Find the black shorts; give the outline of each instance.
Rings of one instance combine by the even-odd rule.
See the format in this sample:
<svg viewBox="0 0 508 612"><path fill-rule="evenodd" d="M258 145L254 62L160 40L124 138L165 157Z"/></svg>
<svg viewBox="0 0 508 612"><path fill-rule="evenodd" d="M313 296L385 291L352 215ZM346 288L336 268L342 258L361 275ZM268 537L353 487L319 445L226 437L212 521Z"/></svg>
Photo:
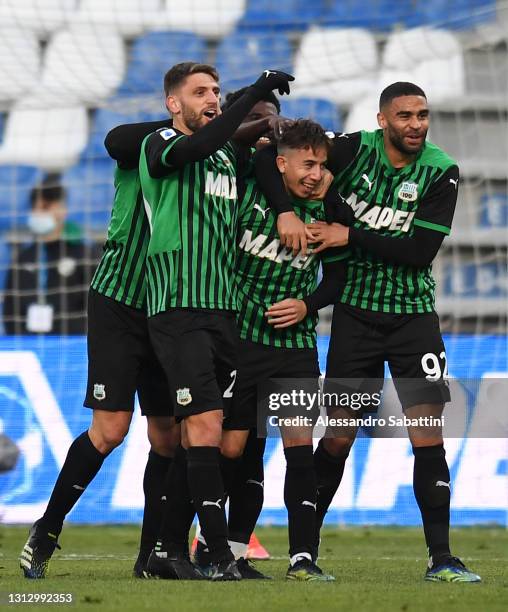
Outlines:
<svg viewBox="0 0 508 612"><path fill-rule="evenodd" d="M175 403L175 416L180 419L196 414L219 409L227 413L228 402L232 397L236 379L236 367L238 343L239 338L234 313L227 311L176 308L158 314L148 319L148 325L153 346L165 372Z"/></svg>
<svg viewBox="0 0 508 612"><path fill-rule="evenodd" d="M333 391L333 379L355 379L361 381L361 390L370 393L378 391L384 377L384 361L388 363L403 410L418 404L442 404L451 400L447 381L443 378L446 374L446 357L437 314L433 312L420 314L394 314L373 312L337 303L334 308L331 335L327 359L325 391Z"/></svg>
<svg viewBox="0 0 508 612"><path fill-rule="evenodd" d="M318 379L320 375L317 348L299 349L279 348L241 339L240 344L238 363L238 375L230 410L228 415L222 427L227 430L248 430L256 428L258 424L258 385L271 378L289 378Z"/></svg>
<svg viewBox="0 0 508 612"><path fill-rule="evenodd" d="M172 401L165 375L156 357L149 339L147 320L145 312L112 299L90 288L88 303L88 334L87 338L88 358L88 378L86 395L84 406L94 409L114 411L133 411L136 391L137 392L142 414L148 416L171 416L173 412Z"/></svg>

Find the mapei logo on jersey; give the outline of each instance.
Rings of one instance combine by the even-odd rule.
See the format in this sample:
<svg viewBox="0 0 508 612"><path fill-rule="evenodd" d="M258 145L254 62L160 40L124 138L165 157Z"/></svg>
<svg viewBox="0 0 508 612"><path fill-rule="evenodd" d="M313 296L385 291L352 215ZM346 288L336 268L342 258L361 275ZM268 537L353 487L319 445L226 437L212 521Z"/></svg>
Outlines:
<svg viewBox="0 0 508 612"><path fill-rule="evenodd" d="M302 270L307 268L315 256L311 254L303 256L299 253L294 257L292 250L280 245L280 239L274 239L264 246L268 239L268 235L260 234L253 238L252 231L246 229L239 243L239 248L250 254L281 264L288 261L292 267Z"/></svg>
<svg viewBox="0 0 508 612"><path fill-rule="evenodd" d="M176 400L179 405L186 406L192 402L192 397L189 388L185 387L186 388L177 389L176 394L178 395L177 396Z"/></svg>
<svg viewBox="0 0 508 612"><path fill-rule="evenodd" d="M236 199L237 197L236 177L223 174L218 174L215 176L212 171L208 171L206 176L205 193L211 195L228 199Z"/></svg>
<svg viewBox="0 0 508 612"><path fill-rule="evenodd" d="M158 131L159 135L165 140L169 140L177 135L177 132L173 129L169 128L165 128L163 129Z"/></svg>
<svg viewBox="0 0 508 612"><path fill-rule="evenodd" d="M105 385L96 383L94 385L93 394L94 398L100 401L104 400L106 398Z"/></svg>
<svg viewBox="0 0 508 612"><path fill-rule="evenodd" d="M353 192L346 200L352 209L354 213L355 218L366 224L373 229L387 228L390 231L398 231L405 232L409 231L415 212L411 212L394 209L390 207L383 207L376 205L370 208L368 203L362 200L358 200L358 196Z"/></svg>
<svg viewBox="0 0 508 612"><path fill-rule="evenodd" d="M407 201L416 201L418 194L418 185L414 183L410 182L403 182L399 190L398 194L398 198Z"/></svg>

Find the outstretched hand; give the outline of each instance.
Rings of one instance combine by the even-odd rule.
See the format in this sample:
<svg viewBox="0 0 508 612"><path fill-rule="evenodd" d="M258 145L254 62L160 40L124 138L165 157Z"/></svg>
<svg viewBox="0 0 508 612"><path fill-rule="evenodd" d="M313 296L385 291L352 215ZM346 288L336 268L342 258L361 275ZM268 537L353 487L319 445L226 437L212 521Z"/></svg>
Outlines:
<svg viewBox="0 0 508 612"><path fill-rule="evenodd" d="M289 82L294 81L294 76L284 72L275 70L264 70L260 77L258 79L252 86L257 89L262 91L264 93L268 93L276 89L280 95L286 94L289 95L290 91Z"/></svg>

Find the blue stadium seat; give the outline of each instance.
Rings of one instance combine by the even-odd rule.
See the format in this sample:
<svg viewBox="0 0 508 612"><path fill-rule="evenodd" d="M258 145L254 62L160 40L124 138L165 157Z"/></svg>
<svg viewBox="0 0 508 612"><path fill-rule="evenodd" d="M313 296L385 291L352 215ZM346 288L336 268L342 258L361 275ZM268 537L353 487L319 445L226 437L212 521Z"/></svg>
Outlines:
<svg viewBox="0 0 508 612"><path fill-rule="evenodd" d="M494 16L495 0L414 0L410 2L406 0L366 0L360 3L356 0L334 0L325 16L326 25L339 25L343 27L362 27L382 31L389 31L396 26L415 27L421 25L432 25L450 28L465 29L482 22L491 20Z"/></svg>
<svg viewBox="0 0 508 612"><path fill-rule="evenodd" d="M14 228L26 225L27 216L29 209L29 198L31 190L38 180L42 179L42 172L37 168L32 166L12 165L0 165L0 232L10 230Z"/></svg>
<svg viewBox="0 0 508 612"><path fill-rule="evenodd" d="M5 114L0 112L0 144L2 143L3 139L3 133L5 122Z"/></svg>
<svg viewBox="0 0 508 612"><path fill-rule="evenodd" d="M115 191L113 178L115 166L114 161L108 158L98 158L94 159L84 159L64 173L62 179L67 191L67 198L69 214L69 220L73 221L84 227L99 229L104 229L108 226Z"/></svg>
<svg viewBox="0 0 508 612"><path fill-rule="evenodd" d="M162 31L160 32L152 32L138 38L133 44L126 76L117 93L120 95L145 94L159 93L163 91L163 76L172 65L183 61L191 61L204 62L206 58L206 45L205 40L193 33L187 32L178 32Z"/></svg>
<svg viewBox="0 0 508 612"><path fill-rule="evenodd" d="M256 31L270 29L286 31L304 30L314 22L320 22L325 14L327 4L326 0L286 0L249 0L246 12L237 26L246 30Z"/></svg>
<svg viewBox="0 0 508 612"><path fill-rule="evenodd" d="M118 111L107 109L98 109L95 114L92 124L92 130L86 147L81 157L82 160L89 158L103 158L108 156L104 144L104 140L108 132L113 128L122 124L150 121L154 121L168 117L168 113L163 107L161 101L161 109L159 112L147 110L139 108L130 112L128 110L122 111Z"/></svg>
<svg viewBox="0 0 508 612"><path fill-rule="evenodd" d="M485 227L508 227L508 197L506 194L498 193L486 194L481 197L480 204L480 226Z"/></svg>
<svg viewBox="0 0 508 612"><path fill-rule="evenodd" d="M254 34L250 35L243 31L236 31L224 38L218 46L215 64L221 77L221 84L223 92L232 91L249 84L256 80L263 70L267 68L277 69L290 72L292 64L292 49L288 37L282 33L275 34L271 32Z"/></svg>
<svg viewBox="0 0 508 612"><path fill-rule="evenodd" d="M443 295L447 296L462 297L480 297L493 298L507 295L507 283L506 266L499 262L478 264L474 263L467 263L451 264L445 265L443 272Z"/></svg>
<svg viewBox="0 0 508 612"><path fill-rule="evenodd" d="M444 26L449 29L469 29L479 24L493 20L495 17L495 0L419 0L420 7L419 8L424 23L429 25Z"/></svg>
<svg viewBox="0 0 508 612"><path fill-rule="evenodd" d="M280 100L281 104L281 114L286 117L291 118L310 118L321 124L326 130L335 131L342 131L342 118L339 110L332 101L319 98L296 98L294 99L282 97Z"/></svg>

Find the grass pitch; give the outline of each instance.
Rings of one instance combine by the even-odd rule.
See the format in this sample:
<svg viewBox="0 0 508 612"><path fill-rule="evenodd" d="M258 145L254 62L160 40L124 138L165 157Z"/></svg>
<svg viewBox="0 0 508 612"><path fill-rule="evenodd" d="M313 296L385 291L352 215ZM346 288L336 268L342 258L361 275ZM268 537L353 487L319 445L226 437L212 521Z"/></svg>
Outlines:
<svg viewBox="0 0 508 612"><path fill-rule="evenodd" d="M508 609L508 530L492 528L465 528L452 530L453 551L474 571L483 576L482 584L435 584L422 581L426 563L423 535L420 529L398 528L366 528L326 529L323 533L320 567L336 576L336 583L296 583L283 580L287 566L287 531L282 528L260 528L255 531L274 559L257 564L262 571L273 576L274 581L230 583L148 581L133 579L131 575L139 534L138 526L66 526L60 539L62 550L56 552L50 565L49 578L38 581L28 581L22 578L17 558L27 537L27 527L0 526L0 604L2 608L87 610L116 611L162 610L168 612L203 610L212 612L289 611L345 610L349 612L390 611L495 611ZM72 593L74 604L8 604L8 593Z"/></svg>

